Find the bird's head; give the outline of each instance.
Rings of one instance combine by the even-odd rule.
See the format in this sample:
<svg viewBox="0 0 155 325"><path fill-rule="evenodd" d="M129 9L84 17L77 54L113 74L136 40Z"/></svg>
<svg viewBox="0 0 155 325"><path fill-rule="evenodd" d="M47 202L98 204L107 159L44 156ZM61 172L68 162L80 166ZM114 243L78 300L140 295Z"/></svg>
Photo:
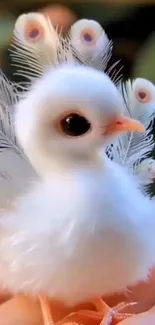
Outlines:
<svg viewBox="0 0 155 325"><path fill-rule="evenodd" d="M131 131L144 131L143 126L138 122L123 116L123 103L122 98L114 84L106 74L93 69L89 67L64 65L54 69L52 68L33 84L32 87L23 99L17 104L15 116L15 127L17 136L23 149L34 166L44 165L46 160L46 168L51 162L55 161L56 165L60 160L62 165L68 162L81 160L82 161L87 160L95 155L100 147L106 144L108 140L122 132Z"/></svg>

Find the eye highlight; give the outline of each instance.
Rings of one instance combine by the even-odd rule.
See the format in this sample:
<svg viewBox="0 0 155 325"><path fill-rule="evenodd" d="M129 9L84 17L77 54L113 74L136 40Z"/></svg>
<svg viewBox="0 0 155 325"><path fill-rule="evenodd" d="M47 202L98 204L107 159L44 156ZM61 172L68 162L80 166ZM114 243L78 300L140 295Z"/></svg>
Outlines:
<svg viewBox="0 0 155 325"><path fill-rule="evenodd" d="M76 112L70 112L70 113L63 117L58 123L58 127L61 132L62 133L68 136L74 137L78 137L87 134L91 129L91 124L85 117L80 114Z"/></svg>
<svg viewBox="0 0 155 325"><path fill-rule="evenodd" d="M36 42L43 38L44 38L44 29L42 25L41 25L39 21L35 20L32 20L28 22L25 28L25 36L27 40L27 41Z"/></svg>
<svg viewBox="0 0 155 325"><path fill-rule="evenodd" d="M147 90L142 88L143 89L137 89L136 92L136 98L139 102L143 103L147 103L151 101L152 97L152 96L151 92Z"/></svg>

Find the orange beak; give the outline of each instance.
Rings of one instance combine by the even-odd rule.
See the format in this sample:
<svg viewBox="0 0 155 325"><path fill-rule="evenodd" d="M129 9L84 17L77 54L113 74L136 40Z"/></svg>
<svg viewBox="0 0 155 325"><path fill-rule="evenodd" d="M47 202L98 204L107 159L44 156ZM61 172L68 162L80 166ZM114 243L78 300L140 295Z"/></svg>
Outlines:
<svg viewBox="0 0 155 325"><path fill-rule="evenodd" d="M104 135L114 135L118 133L125 132L141 132L145 132L145 128L143 124L136 120L125 116L120 116L115 122L107 126L105 129Z"/></svg>

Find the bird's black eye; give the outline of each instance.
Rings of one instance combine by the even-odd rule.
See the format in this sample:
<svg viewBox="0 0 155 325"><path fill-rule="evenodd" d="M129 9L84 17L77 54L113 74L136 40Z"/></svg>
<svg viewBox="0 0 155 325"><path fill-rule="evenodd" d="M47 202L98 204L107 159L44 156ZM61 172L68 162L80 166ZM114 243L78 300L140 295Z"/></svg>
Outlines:
<svg viewBox="0 0 155 325"><path fill-rule="evenodd" d="M91 125L89 121L83 116L77 113L70 113L62 119L60 123L61 131L63 131L63 133L69 136L75 137L84 135L85 134L91 129Z"/></svg>

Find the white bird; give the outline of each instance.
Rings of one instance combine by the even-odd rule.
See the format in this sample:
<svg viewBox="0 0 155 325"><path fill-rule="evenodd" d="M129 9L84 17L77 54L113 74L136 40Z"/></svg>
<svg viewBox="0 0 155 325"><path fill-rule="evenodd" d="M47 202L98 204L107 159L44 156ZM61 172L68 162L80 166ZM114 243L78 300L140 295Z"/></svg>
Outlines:
<svg viewBox="0 0 155 325"><path fill-rule="evenodd" d="M67 61L75 64L77 59L84 65L92 66L101 70L105 70L112 53L112 43L108 38L105 32L99 23L93 20L81 19L72 25L68 37L66 41L61 38L54 29L49 19L40 13L30 13L19 16L16 22L14 30L14 38L16 51L12 53L15 65L18 66L17 72L32 80L32 76L39 77L51 64L56 66L62 61ZM136 170L135 166L141 162L141 159L147 158L148 153L150 153L153 147L153 137L150 133L153 125L149 123L153 121L154 113L154 98L155 88L152 83L145 79L138 78L132 82L128 81L121 88L121 93L125 102L125 115L140 119L145 125L147 132L142 135L130 133L120 137L112 145L107 147L107 154L116 161L131 168L135 174ZM114 71L113 78L114 83L118 83L121 77L119 71L115 72L115 65L108 70ZM145 94L144 98L139 98L139 93L143 95ZM141 114L144 110L146 114Z"/></svg>
<svg viewBox="0 0 155 325"><path fill-rule="evenodd" d="M65 62L67 52L67 62L69 65L73 61L75 65L76 61L72 60L77 50L77 58L79 54L78 50L81 51L81 56L83 56L83 63L92 57L93 60L88 63L93 66L98 63L98 66L101 70L108 60L112 49L112 44L108 39L103 29L97 22L90 20L81 20L75 23L71 28L69 42L68 44L72 44L72 47L68 46L61 38L54 29L48 18L38 13L23 14L17 19L14 31L14 35L16 51L13 55L14 63L19 68L18 72L22 73L25 77L29 77L31 83L25 88L28 90L34 77L37 78L43 74L46 69L48 70L49 65L59 66L59 59ZM0 180L1 188L3 187L3 190L0 196L0 202L1 206L5 207L11 204L13 199L18 195L21 189L26 190L29 184L36 176L36 174L23 155L19 154L22 150L15 140L14 129L12 123L10 125L10 120L12 117L12 110L11 108L18 99L18 94L14 91L16 87L10 86L5 78L5 87L2 81L3 77L0 81L0 93L2 105L5 105L7 108L1 120L1 124L2 130L5 130L1 140L1 148L3 145L4 137L7 138L9 145L12 144L11 150L6 147L1 150ZM96 44L86 44L81 41L81 46L79 43L80 35L85 35L86 31L90 33L96 38ZM117 161L118 151L114 150L117 146L113 147L111 156L114 155L114 160ZM124 154L123 150L128 150L128 137L120 154ZM146 120L144 124L148 123L149 116L145 115ZM56 45L59 43L65 44L63 48ZM111 147L108 146L107 152L111 152ZM121 139L126 139L126 136L121 136ZM128 115L128 111L126 109L124 113ZM58 48L60 51L59 56L57 52ZM79 46L76 46L76 39ZM9 91L12 93L10 97ZM26 66L23 65L25 61ZM7 86L8 91L5 90ZM5 128L7 124L9 127Z"/></svg>
<svg viewBox="0 0 155 325"><path fill-rule="evenodd" d="M104 70L110 57L112 46L100 25L92 21L82 20L72 26L69 38L65 41L55 32L51 23L39 14L28 14L20 17L15 26L15 47L16 51L13 55L14 62L18 67L17 71L30 79L30 90L19 100L14 87L2 76L0 83L1 128L0 143L8 142L0 153L0 187L4 189L0 195L0 208L6 207L21 192L28 192L14 203L14 210L9 215L1 211L0 226L1 231L0 250L0 264L1 268L0 283L14 292L22 292L37 294L43 291L52 298L58 297L71 305L104 294L122 290L140 280L146 280L149 270L154 264L154 206L148 196L142 194L137 187L150 183L154 177L153 168L153 161L147 158L153 147L153 139L150 135L154 113L154 85L143 79L137 79L132 83L128 82L118 94L114 85L105 74L85 67L73 67L68 65L76 62L75 57L79 58L81 64ZM136 118L145 125L147 132L140 135L132 132L141 129L141 125L121 116L121 108L126 116ZM14 133L12 118L14 104L17 104L15 119L16 131L19 144ZM117 141L112 136L131 129L128 135L122 134ZM92 36L96 35L97 44L84 41ZM112 150L110 154L111 162L103 152L103 148ZM67 67L59 66L60 62L66 60L67 53ZM36 169L41 179L36 183ZM122 97L127 105L123 108ZM57 67L48 71L50 65ZM136 180L130 172L137 175ZM113 147L106 144L110 141ZM27 186L27 181L33 183Z"/></svg>
<svg viewBox="0 0 155 325"><path fill-rule="evenodd" d="M101 147L105 146L111 137L128 130L144 132L144 128L141 123L122 115L123 105L121 96L109 77L103 73L88 67L67 66L52 68L33 84L30 90L24 98L17 103L15 111L15 128L17 137L25 153L40 176L40 181L34 184L27 194L18 199L12 212L0 217L0 227L1 231L0 242L0 283L2 287L6 287L15 293L20 292L35 294L43 293L52 298L62 300L71 305L125 289L140 280L146 280L150 270L155 262L154 252L155 248L155 221L152 201L139 190L137 183L133 176L119 165L107 158L106 154L101 154Z"/></svg>
<svg viewBox="0 0 155 325"><path fill-rule="evenodd" d="M155 87L153 83L146 79L142 78L137 78L131 82L130 80L123 84L119 88L121 94L124 99L125 107L124 114L138 120L144 124L146 129L145 133L140 134L138 133L129 132L119 137L112 142L107 148L107 153L110 158L119 163L125 166L131 170L133 174L138 174L138 180L142 187L151 183L153 179L148 171L150 168L150 159L148 159L152 153L154 146L154 141L152 131L155 114ZM151 158L151 166L152 164L153 160Z"/></svg>

